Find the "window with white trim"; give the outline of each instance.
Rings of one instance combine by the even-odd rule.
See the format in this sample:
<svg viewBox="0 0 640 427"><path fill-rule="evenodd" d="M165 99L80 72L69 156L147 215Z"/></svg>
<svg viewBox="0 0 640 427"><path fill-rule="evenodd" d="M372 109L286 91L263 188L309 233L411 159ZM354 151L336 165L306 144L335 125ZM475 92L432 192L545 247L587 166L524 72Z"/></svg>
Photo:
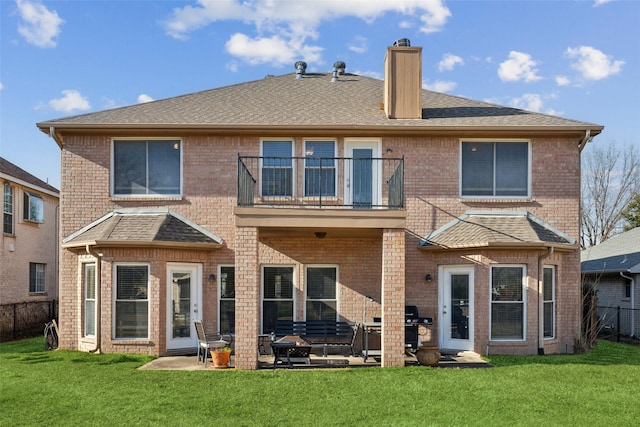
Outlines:
<svg viewBox="0 0 640 427"><path fill-rule="evenodd" d="M46 264L42 263L29 263L29 293L45 293L45 284Z"/></svg>
<svg viewBox="0 0 640 427"><path fill-rule="evenodd" d="M3 209L3 233L8 234L14 234L13 217L13 187L8 183L4 183Z"/></svg>
<svg viewBox="0 0 640 427"><path fill-rule="evenodd" d="M263 197L291 197L293 193L293 160L292 162L293 145L292 141L285 140L281 141L271 140L262 141L262 161L261 166L262 182L261 193Z"/></svg>
<svg viewBox="0 0 640 427"><path fill-rule="evenodd" d="M543 324L544 338L555 338L555 280L555 267L551 266L545 266L543 269L543 308L544 316Z"/></svg>
<svg viewBox="0 0 640 427"><path fill-rule="evenodd" d="M286 266L263 266L263 280L262 333L267 334L275 330L275 320L294 320L294 291L293 276L294 268Z"/></svg>
<svg viewBox="0 0 640 427"><path fill-rule="evenodd" d="M304 193L305 197L336 197L336 164L335 153L336 151L335 142L331 141L326 141L312 140L310 141L305 141L305 170Z"/></svg>
<svg viewBox="0 0 640 427"><path fill-rule="evenodd" d="M24 190L24 203L23 216L24 220L32 222L40 223L44 223L44 202L41 196Z"/></svg>
<svg viewBox="0 0 640 427"><path fill-rule="evenodd" d="M524 340L525 336L525 296L526 270L525 266L503 266L497 265L491 267L491 340Z"/></svg>
<svg viewBox="0 0 640 427"><path fill-rule="evenodd" d="M306 268L306 320L324 320L337 321L337 268L332 266L311 266Z"/></svg>
<svg viewBox="0 0 640 427"><path fill-rule="evenodd" d="M235 270L234 266L221 266L219 273L220 290L219 293L219 328L221 333L230 334L235 333Z"/></svg>
<svg viewBox="0 0 640 427"><path fill-rule="evenodd" d="M141 196L148 195L179 196L181 192L182 165L181 158L181 142L177 140L113 140L113 187L112 191L114 196Z"/></svg>
<svg viewBox="0 0 640 427"><path fill-rule="evenodd" d="M149 302L148 298L149 282L149 264L116 264L115 269L115 281L114 288L115 300L114 333L115 338L148 338L149 334Z"/></svg>
<svg viewBox="0 0 640 427"><path fill-rule="evenodd" d="M89 337L95 336L96 330L96 263L86 263L84 266L83 273L85 302L84 307L84 336Z"/></svg>
<svg viewBox="0 0 640 427"><path fill-rule="evenodd" d="M497 142L475 141L463 141L461 145L461 196L500 197L529 197L529 142L513 142L503 141Z"/></svg>

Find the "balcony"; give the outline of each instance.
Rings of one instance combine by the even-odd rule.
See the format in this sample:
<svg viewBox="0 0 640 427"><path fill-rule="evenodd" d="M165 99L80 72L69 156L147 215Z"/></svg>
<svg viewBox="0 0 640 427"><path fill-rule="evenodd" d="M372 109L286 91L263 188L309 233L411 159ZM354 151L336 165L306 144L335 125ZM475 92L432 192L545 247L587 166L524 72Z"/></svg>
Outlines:
<svg viewBox="0 0 640 427"><path fill-rule="evenodd" d="M267 207L366 210L400 210L404 208L404 158L284 157L238 156L238 184L237 203L239 207Z"/></svg>

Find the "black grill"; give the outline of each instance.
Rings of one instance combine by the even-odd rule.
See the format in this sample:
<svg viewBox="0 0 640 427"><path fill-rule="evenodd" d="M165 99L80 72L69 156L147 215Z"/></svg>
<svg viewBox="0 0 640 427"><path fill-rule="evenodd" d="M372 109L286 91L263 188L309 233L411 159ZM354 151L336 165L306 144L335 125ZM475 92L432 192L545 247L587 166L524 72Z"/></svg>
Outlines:
<svg viewBox="0 0 640 427"><path fill-rule="evenodd" d="M419 314L417 306L411 305L405 305L405 320L406 324L405 331L405 346L417 351L418 343L418 325L432 325L433 319L429 317L419 317Z"/></svg>

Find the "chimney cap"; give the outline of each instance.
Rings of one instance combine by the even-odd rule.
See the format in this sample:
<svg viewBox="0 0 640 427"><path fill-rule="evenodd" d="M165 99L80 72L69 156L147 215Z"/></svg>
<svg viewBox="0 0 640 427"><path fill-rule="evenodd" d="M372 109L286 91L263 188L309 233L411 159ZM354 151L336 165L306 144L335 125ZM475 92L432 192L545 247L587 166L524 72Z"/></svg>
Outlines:
<svg viewBox="0 0 640 427"><path fill-rule="evenodd" d="M393 46L398 47L402 46L403 47L410 47L411 45L410 40L407 38L402 38L395 41L394 40Z"/></svg>

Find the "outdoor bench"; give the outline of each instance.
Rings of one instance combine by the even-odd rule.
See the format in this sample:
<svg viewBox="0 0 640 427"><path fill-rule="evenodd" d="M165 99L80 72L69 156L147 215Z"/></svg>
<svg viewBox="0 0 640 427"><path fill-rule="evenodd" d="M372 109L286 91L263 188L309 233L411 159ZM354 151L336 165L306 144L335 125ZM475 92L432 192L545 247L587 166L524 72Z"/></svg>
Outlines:
<svg viewBox="0 0 640 427"><path fill-rule="evenodd" d="M302 321L280 320L276 320L274 334L276 338L283 337L289 335L299 336L313 348L323 348L323 356L326 356L329 348L348 348L352 356L355 356L353 347L359 324L354 322L319 320Z"/></svg>

